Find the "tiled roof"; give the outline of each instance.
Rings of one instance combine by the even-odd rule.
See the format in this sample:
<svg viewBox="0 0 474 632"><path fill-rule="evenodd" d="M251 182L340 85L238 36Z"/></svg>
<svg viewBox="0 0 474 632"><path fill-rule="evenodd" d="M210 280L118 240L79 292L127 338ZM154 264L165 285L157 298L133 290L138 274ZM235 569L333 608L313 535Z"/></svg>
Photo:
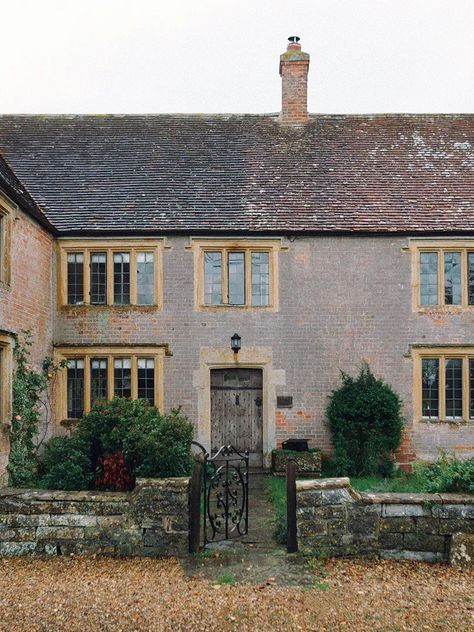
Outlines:
<svg viewBox="0 0 474 632"><path fill-rule="evenodd" d="M0 154L0 191L7 195L14 203L34 217L46 228L51 232L55 232L53 227L26 190L2 156Z"/></svg>
<svg viewBox="0 0 474 632"><path fill-rule="evenodd" d="M474 231L474 114L464 115L312 115L309 123L300 129L282 126L274 115L161 115L50 116L0 115L0 150L54 226L63 233L111 231L278 232L308 231L323 232L449 232Z"/></svg>

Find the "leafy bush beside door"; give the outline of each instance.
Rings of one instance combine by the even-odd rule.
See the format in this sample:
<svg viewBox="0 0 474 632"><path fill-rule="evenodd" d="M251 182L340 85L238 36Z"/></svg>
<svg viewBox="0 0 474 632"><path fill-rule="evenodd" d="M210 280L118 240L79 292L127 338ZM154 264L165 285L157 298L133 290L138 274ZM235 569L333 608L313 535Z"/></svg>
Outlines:
<svg viewBox="0 0 474 632"><path fill-rule="evenodd" d="M333 465L335 472L339 475L361 476L390 475L394 468L394 453L399 446L402 438L403 420L401 413L402 401L390 386L374 376L368 365L364 364L355 378L342 372L342 385L332 393L326 412L332 436L334 451Z"/></svg>
<svg viewBox="0 0 474 632"><path fill-rule="evenodd" d="M44 457L40 463L40 486L55 489L80 489L91 488L115 491L132 489L136 476L157 478L189 475L192 466L191 443L193 436L193 427L179 409L173 409L168 413L161 413L146 400L133 400L117 398L110 401L99 402L79 422L71 437L54 438L47 444ZM64 464L68 462L72 465L68 470Z"/></svg>

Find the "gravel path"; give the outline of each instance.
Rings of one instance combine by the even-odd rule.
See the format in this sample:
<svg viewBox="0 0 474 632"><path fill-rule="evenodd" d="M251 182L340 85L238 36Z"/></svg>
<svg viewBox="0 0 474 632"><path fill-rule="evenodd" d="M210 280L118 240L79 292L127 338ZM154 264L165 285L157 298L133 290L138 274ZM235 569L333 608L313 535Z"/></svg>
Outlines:
<svg viewBox="0 0 474 632"><path fill-rule="evenodd" d="M77 557L47 559L23 558L0 560L0 630L63 631L71 632L153 630L158 631L205 630L228 631L331 630L446 630L457 631L474 629L474 570L462 571L450 567L409 562L393 562L332 560L310 564L316 578L312 587L277 587L271 580L259 585L224 584L186 576L177 560L83 558Z"/></svg>

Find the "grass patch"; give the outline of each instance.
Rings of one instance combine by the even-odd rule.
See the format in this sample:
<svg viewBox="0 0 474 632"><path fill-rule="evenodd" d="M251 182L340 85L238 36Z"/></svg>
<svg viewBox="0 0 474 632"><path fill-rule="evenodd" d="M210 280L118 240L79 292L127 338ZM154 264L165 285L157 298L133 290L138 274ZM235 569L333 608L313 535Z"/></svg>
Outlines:
<svg viewBox="0 0 474 632"><path fill-rule="evenodd" d="M417 476L413 474L401 474L392 478L368 477L350 478L351 484L357 491L364 492L405 492L416 493L423 492L423 481Z"/></svg>
<svg viewBox="0 0 474 632"><path fill-rule="evenodd" d="M318 590L325 591L329 591L329 583L326 579L329 577L329 573L326 569L325 564L325 556L320 556L322 557L312 559L308 561L309 568L311 569L313 576L313 587Z"/></svg>
<svg viewBox="0 0 474 632"><path fill-rule="evenodd" d="M217 582L220 584L228 584L228 585L237 583L236 582L236 578L234 574L229 571L225 571L218 579Z"/></svg>
<svg viewBox="0 0 474 632"><path fill-rule="evenodd" d="M270 476L267 480L268 488L271 500L275 510L276 516L276 526L274 534L276 541L280 544L286 544L287 540L287 514L286 491L286 477L281 478Z"/></svg>

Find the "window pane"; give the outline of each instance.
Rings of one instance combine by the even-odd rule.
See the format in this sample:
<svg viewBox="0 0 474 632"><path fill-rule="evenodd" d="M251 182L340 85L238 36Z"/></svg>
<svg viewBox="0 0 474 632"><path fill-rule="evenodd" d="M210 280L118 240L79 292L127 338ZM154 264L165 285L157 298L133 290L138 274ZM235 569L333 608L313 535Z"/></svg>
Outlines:
<svg viewBox="0 0 474 632"><path fill-rule="evenodd" d="M67 413L69 418L78 418L82 417L84 410L84 359L70 359L67 364Z"/></svg>
<svg viewBox="0 0 474 632"><path fill-rule="evenodd" d="M114 304L119 305L130 305L130 253L114 253Z"/></svg>
<svg viewBox="0 0 474 632"><path fill-rule="evenodd" d="M252 277L252 305L269 305L269 253L252 252L251 257L251 261L252 267L251 271Z"/></svg>
<svg viewBox="0 0 474 632"><path fill-rule="evenodd" d="M131 360L128 358L114 359L114 396L130 398L131 396Z"/></svg>
<svg viewBox="0 0 474 632"><path fill-rule="evenodd" d="M438 418L439 414L439 359L435 358L422 359L422 416L429 418Z"/></svg>
<svg viewBox="0 0 474 632"><path fill-rule="evenodd" d="M90 274L90 300L91 304L107 304L107 253L91 253Z"/></svg>
<svg viewBox="0 0 474 632"><path fill-rule="evenodd" d="M445 298L445 304L450 305L457 305L461 304L461 254L458 252L444 252L444 282L445 286L444 290Z"/></svg>
<svg viewBox="0 0 474 632"><path fill-rule="evenodd" d="M67 285L68 297L67 301L69 305L83 304L84 300L83 292L84 276L83 278L84 270L83 260L84 258L83 253L69 253L67 256Z"/></svg>
<svg viewBox="0 0 474 632"><path fill-rule="evenodd" d="M93 406L96 401L107 399L108 395L108 391L107 386L108 386L107 359L104 358L91 359L91 406Z"/></svg>
<svg viewBox="0 0 474 632"><path fill-rule="evenodd" d="M469 305L474 305L474 253L468 253L468 301Z"/></svg>
<svg viewBox="0 0 474 632"><path fill-rule="evenodd" d="M435 252L420 252L420 305L434 305L438 304L438 254Z"/></svg>
<svg viewBox="0 0 474 632"><path fill-rule="evenodd" d="M143 252L141 253L137 253L137 304L148 305L153 304L154 300L154 253Z"/></svg>
<svg viewBox="0 0 474 632"><path fill-rule="evenodd" d="M2 414L4 410L4 406L3 395L4 392L3 375L4 350L0 345L0 424L6 422L7 420L2 418Z"/></svg>
<svg viewBox="0 0 474 632"><path fill-rule="evenodd" d="M470 404L469 402L470 411L469 415L471 419L474 418L474 359L469 359L469 392Z"/></svg>
<svg viewBox="0 0 474 632"><path fill-rule="evenodd" d="M0 281L4 280L3 276L4 270L3 271L4 265L4 236L5 230L4 226L5 226L4 218L0 214Z"/></svg>
<svg viewBox="0 0 474 632"><path fill-rule="evenodd" d="M245 252L230 252L228 255L228 303L231 305L241 305L245 304Z"/></svg>
<svg viewBox="0 0 474 632"><path fill-rule="evenodd" d="M446 375L446 418L462 418L462 358L453 358L451 359L446 359L445 369Z"/></svg>
<svg viewBox="0 0 474 632"><path fill-rule="evenodd" d="M204 264L205 268L204 272L205 278L204 298L205 304L217 305L222 303L222 252L204 252Z"/></svg>
<svg viewBox="0 0 474 632"><path fill-rule="evenodd" d="M155 381L154 370L154 359L138 359L137 363L138 369L138 398L148 399L151 405L155 405L154 392Z"/></svg>

